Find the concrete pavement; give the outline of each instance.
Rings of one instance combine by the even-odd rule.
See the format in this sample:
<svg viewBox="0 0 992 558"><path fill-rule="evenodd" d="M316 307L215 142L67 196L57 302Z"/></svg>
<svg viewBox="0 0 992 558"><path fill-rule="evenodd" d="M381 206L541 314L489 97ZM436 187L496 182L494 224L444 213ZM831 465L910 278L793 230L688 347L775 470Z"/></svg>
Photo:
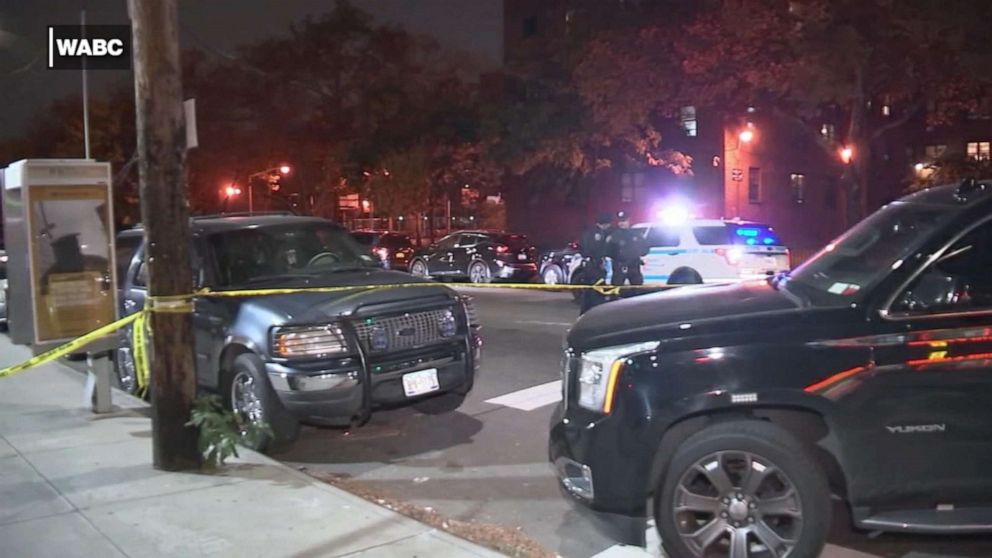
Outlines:
<svg viewBox="0 0 992 558"><path fill-rule="evenodd" d="M149 410L145 402L114 392L115 413L92 415L83 394L84 376L59 364L49 364L0 381L0 556L65 557L177 556L226 556L496 557L500 555L323 483L248 449L217 473L166 473L152 469ZM31 356L22 348L11 345L5 335L0 335L0 368Z"/></svg>

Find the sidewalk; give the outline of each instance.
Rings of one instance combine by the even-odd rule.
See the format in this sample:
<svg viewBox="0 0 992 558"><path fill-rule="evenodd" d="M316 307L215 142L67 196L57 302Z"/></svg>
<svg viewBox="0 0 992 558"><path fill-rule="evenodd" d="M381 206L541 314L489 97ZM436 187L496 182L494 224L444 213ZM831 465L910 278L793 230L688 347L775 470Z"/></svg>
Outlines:
<svg viewBox="0 0 992 558"><path fill-rule="evenodd" d="M149 409L143 402L115 391L113 414L93 415L83 395L84 375L58 364L49 364L0 381L0 556L60 557L245 556L340 557L496 557L501 555L435 529L320 482L248 449L219 473L166 473L152 469ZM6 335L0 333L0 368L31 356L24 348L11 345Z"/></svg>

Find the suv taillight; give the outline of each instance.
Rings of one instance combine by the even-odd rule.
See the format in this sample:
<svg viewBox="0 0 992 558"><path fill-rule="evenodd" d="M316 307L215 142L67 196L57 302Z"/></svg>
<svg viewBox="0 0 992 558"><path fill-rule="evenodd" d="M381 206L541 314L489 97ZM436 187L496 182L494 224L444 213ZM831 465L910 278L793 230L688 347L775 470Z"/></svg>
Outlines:
<svg viewBox="0 0 992 558"><path fill-rule="evenodd" d="M727 249L721 248L716 248L716 253L724 258L729 265L736 266L741 262L744 254L744 249L737 247Z"/></svg>
<svg viewBox="0 0 992 558"><path fill-rule="evenodd" d="M505 254L509 251L509 247L505 245L497 245L495 249L497 254Z"/></svg>

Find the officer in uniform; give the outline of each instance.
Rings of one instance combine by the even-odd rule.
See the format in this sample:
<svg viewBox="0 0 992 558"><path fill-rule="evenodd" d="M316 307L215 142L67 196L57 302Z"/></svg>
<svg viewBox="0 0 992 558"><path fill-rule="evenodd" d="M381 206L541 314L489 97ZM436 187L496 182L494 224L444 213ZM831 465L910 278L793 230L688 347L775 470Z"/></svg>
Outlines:
<svg viewBox="0 0 992 558"><path fill-rule="evenodd" d="M641 269L643 263L642 258L647 255L649 247L642 232L631 228L629 215L622 211L617 214L617 227L611 230L607 238L609 256L612 262L612 279L611 284L615 286L634 285L643 285L644 281ZM634 290L628 290L624 295L636 294Z"/></svg>
<svg viewBox="0 0 992 558"><path fill-rule="evenodd" d="M604 284L607 277L607 261L609 246L607 239L611 231L612 216L608 213L600 213L597 217L595 225L584 232L581 241L581 246L584 263L583 274L584 284L589 285ZM594 289L584 289L582 293L580 315L597 305L605 302L606 297Z"/></svg>

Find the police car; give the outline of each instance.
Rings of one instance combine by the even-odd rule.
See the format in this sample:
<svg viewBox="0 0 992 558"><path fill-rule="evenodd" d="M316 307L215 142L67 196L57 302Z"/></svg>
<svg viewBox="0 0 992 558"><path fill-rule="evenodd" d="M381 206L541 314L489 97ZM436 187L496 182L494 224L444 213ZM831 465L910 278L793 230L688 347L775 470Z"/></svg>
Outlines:
<svg viewBox="0 0 992 558"><path fill-rule="evenodd" d="M790 252L771 227L764 224L739 220L707 219L693 219L677 225L663 222L635 224L633 228L643 230L650 247L649 253L643 258L644 266L642 270L646 284L679 284L722 283L767 277L790 269Z"/></svg>

